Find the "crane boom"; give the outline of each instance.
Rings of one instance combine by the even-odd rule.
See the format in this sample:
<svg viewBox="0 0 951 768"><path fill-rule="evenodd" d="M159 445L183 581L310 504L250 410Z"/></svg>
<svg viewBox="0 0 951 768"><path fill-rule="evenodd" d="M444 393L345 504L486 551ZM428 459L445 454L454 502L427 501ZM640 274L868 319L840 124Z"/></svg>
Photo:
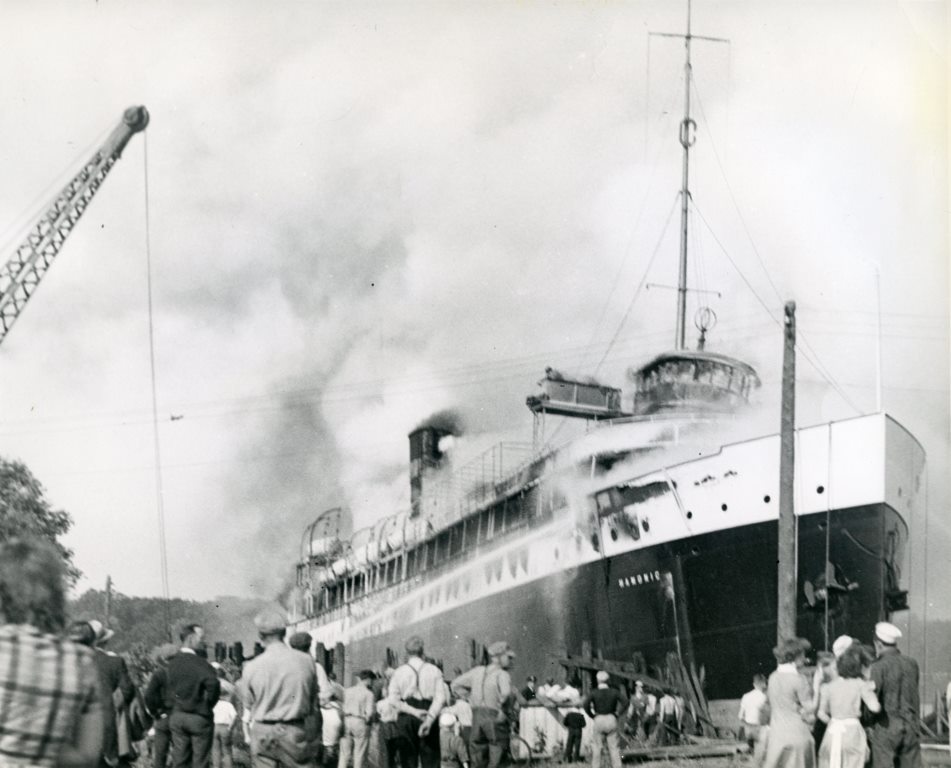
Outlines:
<svg viewBox="0 0 951 768"><path fill-rule="evenodd" d="M4 340L96 192L134 134L145 129L149 121L149 113L143 105L126 109L119 124L84 166L52 200L45 214L32 227L24 240L0 271L0 344Z"/></svg>

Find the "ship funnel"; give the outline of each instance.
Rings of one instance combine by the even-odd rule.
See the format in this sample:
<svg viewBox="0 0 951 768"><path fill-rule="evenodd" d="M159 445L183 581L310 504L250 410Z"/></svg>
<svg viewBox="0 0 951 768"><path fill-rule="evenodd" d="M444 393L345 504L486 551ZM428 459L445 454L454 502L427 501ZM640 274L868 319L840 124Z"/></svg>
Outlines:
<svg viewBox="0 0 951 768"><path fill-rule="evenodd" d="M452 442L445 438L461 435L462 431L460 418L453 411L443 411L431 416L409 433L410 461L410 483L412 516L417 516L419 512L425 476L429 473L439 469L442 464L447 446Z"/></svg>

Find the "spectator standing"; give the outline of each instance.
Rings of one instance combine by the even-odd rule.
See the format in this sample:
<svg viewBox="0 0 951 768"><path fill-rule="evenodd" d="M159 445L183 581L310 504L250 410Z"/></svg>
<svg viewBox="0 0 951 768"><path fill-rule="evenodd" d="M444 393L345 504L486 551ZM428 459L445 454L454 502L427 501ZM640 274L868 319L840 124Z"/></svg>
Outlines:
<svg viewBox="0 0 951 768"><path fill-rule="evenodd" d="M99 678L92 649L58 637L65 627L65 575L62 557L52 544L39 540L14 538L0 545L0 684L4 690L0 702L0 762L9 766L33 766L40 768L94 768L102 755L103 724Z"/></svg>
<svg viewBox="0 0 951 768"><path fill-rule="evenodd" d="M306 632L297 632L290 636L288 643L293 649L298 650L313 658L311 651L313 640L312 636ZM329 681L328 676L324 667L319 661L314 661L317 678L319 691L329 690Z"/></svg>
<svg viewBox="0 0 951 768"><path fill-rule="evenodd" d="M198 652L204 650L203 631L199 625L187 624L180 631L181 650L169 660L166 670L166 679L172 705L169 723L172 739L172 755L174 768L209 768L214 734L213 709L219 698L220 683L215 670Z"/></svg>
<svg viewBox="0 0 951 768"><path fill-rule="evenodd" d="M758 673L753 676L753 689L744 694L741 700L738 716L741 732L741 738L746 741L752 754L759 737L761 729L766 721L767 710L766 679L764 675Z"/></svg>
<svg viewBox="0 0 951 768"><path fill-rule="evenodd" d="M567 736L563 760L564 763L576 763L581 761L581 756L580 752L583 730L587 723L583 713L576 710L571 710L564 715L563 724L567 731Z"/></svg>
<svg viewBox="0 0 951 768"><path fill-rule="evenodd" d="M124 660L112 653L107 653L102 646L114 635L113 631L106 628L97 620L73 622L69 633L72 640L91 648L94 653L94 658L100 681L100 693L102 701L103 719L103 744L100 764L101 768L115 768L120 762L129 763L131 745L126 731L124 748L120 754L119 741L119 718L134 698L135 691Z"/></svg>
<svg viewBox="0 0 951 768"><path fill-rule="evenodd" d="M458 720L452 712L445 709L439 717L440 739L440 754L441 768L469 768L469 755L465 744L459 732Z"/></svg>
<svg viewBox="0 0 951 768"><path fill-rule="evenodd" d="M172 707L171 693L167 683L167 662L178 653L179 647L172 643L166 643L153 652L157 666L147 683L145 695L145 704L153 720L153 734L151 758L153 768L166 768L171 741L171 733L169 725L169 717Z"/></svg>
<svg viewBox="0 0 951 768"><path fill-rule="evenodd" d="M882 710L873 718L870 733L872 768L920 768L921 764L919 733L919 672L917 662L909 657L901 654L896 644L903 634L895 625L882 621L875 626L875 649L877 657L870 667L870 673Z"/></svg>
<svg viewBox="0 0 951 768"><path fill-rule="evenodd" d="M837 664L837 658L833 652L821 651L816 654L816 667L813 678L812 702L813 700L812 710L807 716L811 718L814 742L817 746L822 743L827 722L817 716L822 690L838 677Z"/></svg>
<svg viewBox="0 0 951 768"><path fill-rule="evenodd" d="M454 679L451 687L454 694L459 694L468 687L473 715L472 730L469 745L473 768L497 768L505 752L509 747L510 735L509 716L514 694L509 669L515 655L506 641L498 641L489 646L490 665L477 666Z"/></svg>
<svg viewBox="0 0 951 768"><path fill-rule="evenodd" d="M658 714L658 727L656 731L657 737L656 742L660 745L669 745L679 743L681 736L681 728L683 713L682 704L671 690L665 690L657 704Z"/></svg>
<svg viewBox="0 0 951 768"><path fill-rule="evenodd" d="M837 677L821 687L820 702L817 714L819 721L827 724L819 751L819 768L863 768L868 757L868 747L865 732L859 720L863 703L870 713L880 712L880 705L875 693L873 684L863 676L861 655L857 650L848 650L837 659Z"/></svg>
<svg viewBox="0 0 951 768"><path fill-rule="evenodd" d="M339 753L339 747L343 730L342 701L342 692L338 692L336 688L331 687L326 693L321 695L322 728L321 726L322 750L321 765L325 768L337 768Z"/></svg>
<svg viewBox="0 0 951 768"><path fill-rule="evenodd" d="M814 741L809 727L803 719L802 713L812 711L811 686L802 673L809 644L801 638L782 640L774 650L778 663L777 669L770 675L767 686L767 696L770 709L769 737L764 760L764 768L815 768L815 750Z"/></svg>
<svg viewBox="0 0 951 768"><path fill-rule="evenodd" d="M379 723L380 740L385 764L382 768L395 768L398 764L398 746L397 742L398 736L396 723L397 719L397 711L388 698L384 689L384 696L375 704Z"/></svg>
<svg viewBox="0 0 951 768"><path fill-rule="evenodd" d="M537 679L535 675L531 675L526 679L526 683L521 692L522 697L527 703L536 699L536 687Z"/></svg>
<svg viewBox="0 0 951 768"><path fill-rule="evenodd" d="M651 735L657 708L657 701L656 696L646 690L643 682L638 679L635 683L635 692L629 702L628 717L631 723L636 738L644 743Z"/></svg>
<svg viewBox="0 0 951 768"><path fill-rule="evenodd" d="M469 741L470 743L473 718L473 711L469 701L471 691L465 687L461 687L456 694L455 701L449 709L457 718L458 731L460 736L468 749Z"/></svg>
<svg viewBox="0 0 951 768"><path fill-rule="evenodd" d="M621 768L621 761L618 731L618 717L627 707L628 702L620 691L609 686L609 674L605 671L599 671L596 676L597 688L584 699L583 708L593 721L592 736L592 768L600 768L603 748L608 747L612 768Z"/></svg>
<svg viewBox="0 0 951 768"><path fill-rule="evenodd" d="M442 673L439 668L423 660L424 646L421 638L414 636L407 640L405 648L407 655L407 662L395 670L388 689L389 700L397 711L398 747L400 754L401 768L437 768L439 764L439 732L436 726L438 716L445 704Z"/></svg>
<svg viewBox="0 0 951 768"><path fill-rule="evenodd" d="M251 748L252 768L295 768L299 766L312 767L317 757L318 735L304 727L313 722L311 717L318 705L317 677L312 659L306 654L293 649L284 643L286 619L282 611L273 609L264 611L254 619L263 652L245 665L240 686L243 709L242 720L246 738Z"/></svg>
<svg viewBox="0 0 951 768"><path fill-rule="evenodd" d="M236 709L231 700L233 692L222 696L215 705L213 711L214 733L212 751L212 762L213 768L233 768L233 733L237 715Z"/></svg>
<svg viewBox="0 0 951 768"><path fill-rule="evenodd" d="M343 732L341 737L338 764L339 768L347 768L352 756L353 768L363 768L366 760L370 731L370 725L375 713L375 701L371 688L375 674L369 670L363 670L358 675L355 684L344 690L343 707Z"/></svg>

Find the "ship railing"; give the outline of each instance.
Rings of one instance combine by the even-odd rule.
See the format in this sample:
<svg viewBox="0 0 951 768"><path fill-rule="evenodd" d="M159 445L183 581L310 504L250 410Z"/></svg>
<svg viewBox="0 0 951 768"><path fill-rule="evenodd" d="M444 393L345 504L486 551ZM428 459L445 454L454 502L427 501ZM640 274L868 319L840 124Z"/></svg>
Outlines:
<svg viewBox="0 0 951 768"><path fill-rule="evenodd" d="M455 522L497 499L505 488L532 463L533 449L531 443L501 442L492 446L474 458L445 475L435 477L423 492L423 503L433 527L437 530Z"/></svg>

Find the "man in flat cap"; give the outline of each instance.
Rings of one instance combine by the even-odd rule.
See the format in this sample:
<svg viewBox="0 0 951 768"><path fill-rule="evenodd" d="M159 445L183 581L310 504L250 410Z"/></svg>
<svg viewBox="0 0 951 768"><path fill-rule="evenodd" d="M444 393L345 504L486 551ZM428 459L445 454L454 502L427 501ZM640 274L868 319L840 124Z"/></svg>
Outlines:
<svg viewBox="0 0 951 768"><path fill-rule="evenodd" d="M242 720L245 738L250 745L253 768L295 768L314 765L321 739L313 725L319 709L318 688L314 665L309 655L284 644L286 618L282 611L275 608L263 611L254 620L264 651L245 665L239 688L243 709Z"/></svg>
<svg viewBox="0 0 951 768"><path fill-rule="evenodd" d="M496 641L487 648L491 663L485 666L477 666L454 679L451 685L454 694L459 696L462 689L468 688L473 717L470 741L470 752L474 768L497 768L509 743L510 737L509 717L516 694L513 688L509 671L515 655L506 641Z"/></svg>
<svg viewBox="0 0 951 768"><path fill-rule="evenodd" d="M303 652L311 657L311 648L313 644L313 637L307 632L300 632L293 633L288 640L289 647ZM330 686L326 671L320 660L314 662L320 692L329 691Z"/></svg>
<svg viewBox="0 0 951 768"><path fill-rule="evenodd" d="M425 768L438 768L440 761L438 716L446 702L442 672L434 665L424 660L424 646L421 637L413 636L408 639L405 646L407 662L395 670L389 684L388 693L389 702L397 713L396 731L399 737L397 742L401 768L417 768L418 764Z"/></svg>
<svg viewBox="0 0 951 768"><path fill-rule="evenodd" d="M881 704L881 710L874 718L869 733L873 768L920 768L921 762L919 735L919 669L916 661L900 653L896 645L902 634L896 626L887 622L879 622L875 627L875 646L877 657L871 666L871 679L875 683L877 695Z"/></svg>

